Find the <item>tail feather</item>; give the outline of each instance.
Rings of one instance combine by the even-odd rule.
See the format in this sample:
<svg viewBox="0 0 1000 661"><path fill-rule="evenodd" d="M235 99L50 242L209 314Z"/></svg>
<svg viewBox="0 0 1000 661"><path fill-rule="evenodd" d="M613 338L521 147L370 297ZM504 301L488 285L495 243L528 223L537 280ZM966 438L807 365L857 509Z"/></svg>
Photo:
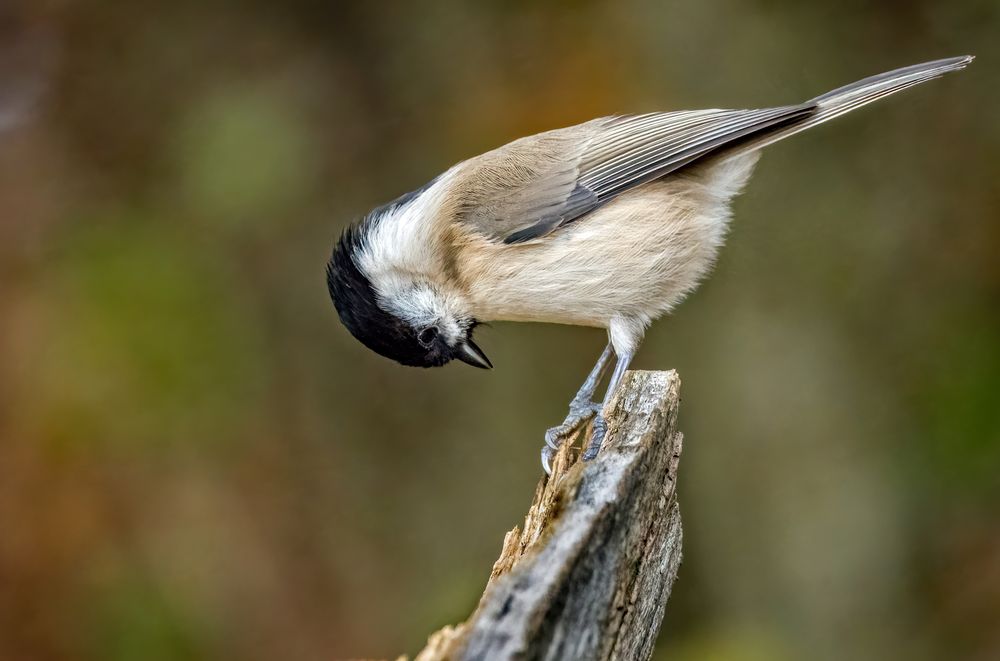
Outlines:
<svg viewBox="0 0 1000 661"><path fill-rule="evenodd" d="M974 56L967 55L938 60L910 66L872 76L828 92L807 102L815 104L815 111L799 120L782 126L773 131L758 136L740 146L739 152L758 149L810 128L885 97L951 72L961 70L974 60Z"/></svg>

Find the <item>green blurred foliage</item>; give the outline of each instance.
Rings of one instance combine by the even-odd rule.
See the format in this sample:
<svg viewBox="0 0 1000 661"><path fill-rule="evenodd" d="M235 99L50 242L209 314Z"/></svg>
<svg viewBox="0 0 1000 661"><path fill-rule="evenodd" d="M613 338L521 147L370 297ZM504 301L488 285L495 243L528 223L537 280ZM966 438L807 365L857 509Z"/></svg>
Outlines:
<svg viewBox="0 0 1000 661"><path fill-rule="evenodd" d="M310 1L22 2L0 5L0 659L292 659L387 657L418 650L427 634L472 610L506 531L520 520L538 476L538 447L603 345L600 330L497 323L478 334L498 369L406 369L367 352L339 325L325 290L322 272L334 238L347 223L464 158L525 134L619 112L792 103L877 71L948 55L975 53L974 66L769 149L736 212L728 245L712 278L670 318L652 327L636 368L678 368L685 382L681 422L687 441L681 475L686 557L661 636L662 659L988 659L1000 656L1000 186L999 4L995 0L817 3L765 0L369 4Z"/></svg>
<svg viewBox="0 0 1000 661"><path fill-rule="evenodd" d="M200 624L191 620L183 608L167 602L156 582L140 575L119 577L109 581L99 594L87 595L96 606L85 610L81 627L92 641L88 651L89 656L116 661L126 661L139 658L154 661L173 659L189 659L210 658L196 634Z"/></svg>
<svg viewBox="0 0 1000 661"><path fill-rule="evenodd" d="M31 420L46 427L40 434L67 444L117 443L123 451L133 448L138 437L150 451L162 442L198 443L200 451L212 451L203 444L233 441L242 433L239 422L244 411L262 396L260 365L243 358L264 349L253 312L240 305L242 297L229 294L241 286L240 279L220 267L210 248L194 246L167 223L128 213L109 219L93 214L67 234L64 243L56 248L52 268L37 291L54 317L34 357L26 406L48 406L32 413ZM115 424L109 426L101 411L115 411Z"/></svg>
<svg viewBox="0 0 1000 661"><path fill-rule="evenodd" d="M283 107L283 89L227 90L203 100L182 123L177 141L177 165L179 172L179 194L194 211L234 225L234 231L249 232L248 221L266 223L308 192L315 171L314 156L308 146L309 140L303 125L295 116L293 108Z"/></svg>

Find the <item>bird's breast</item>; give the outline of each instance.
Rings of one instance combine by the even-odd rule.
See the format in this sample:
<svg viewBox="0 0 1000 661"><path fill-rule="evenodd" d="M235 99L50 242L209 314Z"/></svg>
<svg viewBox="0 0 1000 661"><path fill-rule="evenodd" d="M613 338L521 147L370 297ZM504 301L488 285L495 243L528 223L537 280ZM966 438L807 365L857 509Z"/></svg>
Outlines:
<svg viewBox="0 0 1000 661"><path fill-rule="evenodd" d="M616 315L650 321L669 310L697 285L711 267L725 234L730 200L751 170L754 161L747 158L745 164L718 165L645 185L624 194L587 215L536 240L521 244L504 244L478 236L468 237L457 263L462 265L461 279L476 317L482 320L532 321L606 327ZM738 186L719 186L721 175L732 179L734 166L740 169Z"/></svg>

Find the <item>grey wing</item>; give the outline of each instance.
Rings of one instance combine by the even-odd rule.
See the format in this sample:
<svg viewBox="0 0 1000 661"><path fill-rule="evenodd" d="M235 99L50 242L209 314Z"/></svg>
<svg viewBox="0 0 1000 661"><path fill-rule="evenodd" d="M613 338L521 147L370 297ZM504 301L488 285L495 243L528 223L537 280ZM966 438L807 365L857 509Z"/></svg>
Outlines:
<svg viewBox="0 0 1000 661"><path fill-rule="evenodd" d="M538 238L576 219L630 189L669 174L726 145L802 118L815 111L815 103L757 110L707 110L610 117L520 140L485 155L470 171L465 190L480 193L469 197L461 215L482 233L506 243L518 243Z"/></svg>
<svg viewBox="0 0 1000 661"><path fill-rule="evenodd" d="M585 147L596 134L600 119L588 123L522 138L456 166L452 184L454 197L459 200L458 215L461 221L478 232L495 240L505 241L522 230L533 227L543 234L558 226L568 216L579 216L594 208L598 202L592 192L579 185L580 167Z"/></svg>

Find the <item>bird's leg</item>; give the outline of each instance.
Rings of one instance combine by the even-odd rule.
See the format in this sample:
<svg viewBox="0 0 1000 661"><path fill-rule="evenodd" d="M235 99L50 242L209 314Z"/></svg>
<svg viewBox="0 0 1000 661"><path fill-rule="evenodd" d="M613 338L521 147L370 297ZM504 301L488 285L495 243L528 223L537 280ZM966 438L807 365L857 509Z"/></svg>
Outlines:
<svg viewBox="0 0 1000 661"><path fill-rule="evenodd" d="M593 401L593 395L598 385L603 378L613 350L610 341L592 370L571 402L569 408L569 412L563 423L548 430L545 435L545 445L541 451L542 465L546 473L551 473L551 458L565 440L577 431L588 421L592 418L599 415L601 405Z"/></svg>
<svg viewBox="0 0 1000 661"><path fill-rule="evenodd" d="M633 357L633 353L624 353L619 356L613 373L606 391L605 397L596 414L593 422L591 440L582 457L584 461L588 461L596 457L607 431L606 422L601 412L617 389Z"/></svg>

